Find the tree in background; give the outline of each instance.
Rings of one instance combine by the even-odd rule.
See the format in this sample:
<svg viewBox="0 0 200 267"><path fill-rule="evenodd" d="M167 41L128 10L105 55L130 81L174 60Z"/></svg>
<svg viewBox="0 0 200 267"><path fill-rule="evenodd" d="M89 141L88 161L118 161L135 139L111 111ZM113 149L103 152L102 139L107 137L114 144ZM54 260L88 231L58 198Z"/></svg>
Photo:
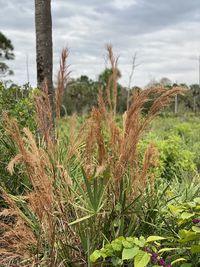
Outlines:
<svg viewBox="0 0 200 267"><path fill-rule="evenodd" d="M11 42L11 40L7 39L5 35L4 34L0 32L0 78L8 75L12 75L13 73L13 72L4 61L9 60L13 60L14 58L14 54L13 52L14 48Z"/></svg>
<svg viewBox="0 0 200 267"><path fill-rule="evenodd" d="M81 113L85 113L91 110L92 106L96 105L97 101L98 89L98 82L94 81L86 76L87 75L83 75L76 79L71 79L69 80L66 88L64 93L62 105L61 115L69 115L76 112L80 114Z"/></svg>
<svg viewBox="0 0 200 267"><path fill-rule="evenodd" d="M48 88L48 93L50 98L53 117L55 114L55 93L53 87L52 75L53 65L53 56L52 51L53 47L52 40L52 28L51 5L51 0L35 0L35 16L36 38L36 57L37 67L37 82L39 89L46 80Z"/></svg>
<svg viewBox="0 0 200 267"><path fill-rule="evenodd" d="M168 78L166 77L162 77L159 82L160 84L166 87L171 87L172 85L172 81Z"/></svg>
<svg viewBox="0 0 200 267"><path fill-rule="evenodd" d="M199 84L192 84L191 86L190 84L190 89L192 93L193 97L193 110L195 114L198 110L200 106L200 91Z"/></svg>
<svg viewBox="0 0 200 267"><path fill-rule="evenodd" d="M106 68L103 72L99 74L98 79L98 81L100 85L103 90L106 89L107 85L108 87L110 77L112 76L112 69L108 68ZM117 79L121 78L121 74L120 70L117 70Z"/></svg>
<svg viewBox="0 0 200 267"><path fill-rule="evenodd" d="M76 112L80 114L86 113L91 110L93 106L97 104L98 93L101 88L104 98L107 98L106 86L109 79L112 74L111 69L106 69L100 73L97 82L91 79L85 75L83 75L76 79L72 79L68 82L64 93L62 105L61 115L70 115ZM127 93L127 89L118 83L117 84L117 112L123 113L126 109ZM120 71L118 71L118 76L120 76Z"/></svg>
<svg viewBox="0 0 200 267"><path fill-rule="evenodd" d="M103 91L104 96L107 97L107 89L111 89L113 85L112 80L112 69L108 68L107 67L104 71L99 74L98 79L99 88ZM117 83L117 112L123 112L126 110L127 94L127 88L123 87L118 81ZM117 69L117 82L121 77L121 73L119 69ZM111 95L111 99L112 98L115 96ZM110 86L110 88L106 88L109 86ZM111 90L110 90L111 92L113 91Z"/></svg>

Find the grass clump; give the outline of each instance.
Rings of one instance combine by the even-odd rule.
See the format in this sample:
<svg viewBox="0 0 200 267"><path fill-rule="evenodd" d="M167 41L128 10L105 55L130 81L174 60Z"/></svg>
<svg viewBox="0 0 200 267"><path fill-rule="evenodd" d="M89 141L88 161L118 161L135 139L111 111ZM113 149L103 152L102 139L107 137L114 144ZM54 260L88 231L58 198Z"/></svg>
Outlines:
<svg viewBox="0 0 200 267"><path fill-rule="evenodd" d="M90 266L89 256L96 248L101 247L102 243L110 241L121 235L130 236L145 229L147 225L153 227L157 220L158 192L155 188L159 185L154 175L154 171L158 164L159 153L154 145L150 143L140 159L138 145L146 128L165 106L169 104L172 98L183 90L177 87L166 91L161 85L137 92L134 96L134 100L122 119L122 127L117 122L116 114L117 100L117 64L118 58L113 55L112 46L108 45L107 50L112 72L104 95L100 92L98 98L98 105L92 109L90 114L77 129L75 115L71 118L67 140L61 141L58 134L53 132L56 125L53 121L46 85L44 84L43 93L35 96L39 134L37 138L26 127L21 132L16 121L8 117L4 119L5 129L16 145L18 153L10 162L8 166L10 173L14 172L16 164L20 163L24 166L23 171L30 181L30 185L22 196L13 196L7 193L5 188L1 189L8 208L3 209L0 216L12 216L17 221L11 225L1 222L5 233L0 236L2 263L9 261L30 266ZM62 54L61 67L58 78L57 103L56 113L59 120L61 100L64 86L69 73L66 63L68 53L65 49ZM157 95L148 111L144 116L143 111L144 105L153 95ZM140 226L143 221L144 229Z"/></svg>

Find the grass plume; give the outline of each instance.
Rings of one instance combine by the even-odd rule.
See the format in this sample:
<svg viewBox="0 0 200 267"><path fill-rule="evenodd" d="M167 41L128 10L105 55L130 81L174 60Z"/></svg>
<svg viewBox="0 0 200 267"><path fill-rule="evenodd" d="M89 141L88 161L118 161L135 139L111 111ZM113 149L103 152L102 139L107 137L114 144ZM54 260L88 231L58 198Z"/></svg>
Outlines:
<svg viewBox="0 0 200 267"><path fill-rule="evenodd" d="M103 239L110 240L117 236L130 234L134 232L137 217L132 207L139 194L145 195L146 186L153 186L154 178L151 169L155 167L157 163L158 153L154 146L150 144L144 154L142 163L139 159L138 145L145 130L153 119L157 116L164 106L168 105L175 95L182 92L182 88L176 87L170 90L158 86L143 90L134 95L134 99L121 120L121 127L116 119L117 95L117 67L118 57L115 57L111 45L107 45L108 58L112 68L112 75L108 83L105 96L101 90L98 97L98 106L94 107L89 116L77 131L75 115L71 118L65 150L62 146L62 142L53 142L51 134L53 126L50 103L46 84L44 84L43 93L35 96L35 102L37 113L37 119L39 130L44 139L44 143L38 143L34 135L26 127L21 133L15 120L5 117L4 122L6 130L16 145L18 152L8 166L8 171L13 172L16 164L23 164L25 173L29 178L31 186L22 198L14 198L5 192L3 196L10 209L2 211L16 216L15 232L10 225L3 236L10 235L13 240L20 240L16 237L24 231L25 236L20 238L24 241L19 241L19 247L16 251L16 257L20 253L31 257L33 266L67 266L71 267L78 266L86 266L88 257L93 250L101 244ZM56 100L57 106L56 112L58 120L60 117L60 109L63 92L69 73L66 63L68 56L68 50L64 48L61 58ZM144 104L150 100L153 94L157 96L147 114L143 113ZM15 243L6 242L7 250L14 253ZM34 249L27 252L28 240Z"/></svg>
<svg viewBox="0 0 200 267"><path fill-rule="evenodd" d="M65 88L70 74L69 67L67 64L67 60L69 55L69 52L67 48L64 48L62 51L61 55L60 64L60 68L58 72L57 80L56 95L55 93L56 99L56 119L59 120L60 118L60 112L62 104L62 99L64 94L64 90Z"/></svg>

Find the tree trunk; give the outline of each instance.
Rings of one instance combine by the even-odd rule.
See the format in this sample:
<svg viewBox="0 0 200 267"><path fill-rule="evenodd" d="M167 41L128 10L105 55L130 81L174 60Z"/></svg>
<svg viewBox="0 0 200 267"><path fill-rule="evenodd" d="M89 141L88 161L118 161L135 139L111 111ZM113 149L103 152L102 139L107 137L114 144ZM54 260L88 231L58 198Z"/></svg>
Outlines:
<svg viewBox="0 0 200 267"><path fill-rule="evenodd" d="M52 34L52 28L51 5L51 0L35 0L35 17L36 39L36 51L37 73L37 85L40 89L45 80L48 86L48 92L50 99L52 111L52 115L54 119L55 113L55 100L54 102L55 95L52 78L53 64L53 59L52 61L53 56Z"/></svg>

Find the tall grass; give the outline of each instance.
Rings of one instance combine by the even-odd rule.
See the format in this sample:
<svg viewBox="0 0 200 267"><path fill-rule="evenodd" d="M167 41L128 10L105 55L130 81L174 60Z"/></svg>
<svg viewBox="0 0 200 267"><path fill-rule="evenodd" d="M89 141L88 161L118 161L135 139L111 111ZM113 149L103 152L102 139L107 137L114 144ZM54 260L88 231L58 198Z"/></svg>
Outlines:
<svg viewBox="0 0 200 267"><path fill-rule="evenodd" d="M18 153L8 166L9 172L13 172L16 164L21 163L25 166L24 171L29 178L31 185L24 196L10 196L3 187L2 194L8 206L1 212L0 216L12 216L14 220L13 224L7 224L1 221L3 233L0 237L2 262L22 262L28 266L90 266L88 258L94 249L101 246L103 242L111 240L120 235L128 236L134 234L138 226L138 217L135 209L138 199L145 200L147 190L154 195L154 168L158 163L158 153L153 144L149 144L141 162L138 153L138 144L145 129L158 114L164 106L168 105L175 95L183 91L179 86L167 91L162 87L154 87L141 91L134 96L134 100L130 107L123 116L123 126L119 127L116 121L117 91L117 64L118 58L113 55L112 45L107 45L108 58L112 69L112 75L109 80L105 97L100 90L98 98L98 106L94 108L89 116L77 130L76 125L76 118L72 117L69 128L67 146L64 151L59 139L53 141L51 134L53 126L53 120L46 86L44 83L43 94L35 97L38 127L39 131L43 138L39 143L29 129L25 129L20 133L16 120L6 117L4 122L7 132L13 139L18 149ZM59 119L61 100L65 83L69 73L66 63L68 52L63 50L58 78L57 101L57 119ZM157 96L147 114L143 114L143 106L153 95Z"/></svg>

